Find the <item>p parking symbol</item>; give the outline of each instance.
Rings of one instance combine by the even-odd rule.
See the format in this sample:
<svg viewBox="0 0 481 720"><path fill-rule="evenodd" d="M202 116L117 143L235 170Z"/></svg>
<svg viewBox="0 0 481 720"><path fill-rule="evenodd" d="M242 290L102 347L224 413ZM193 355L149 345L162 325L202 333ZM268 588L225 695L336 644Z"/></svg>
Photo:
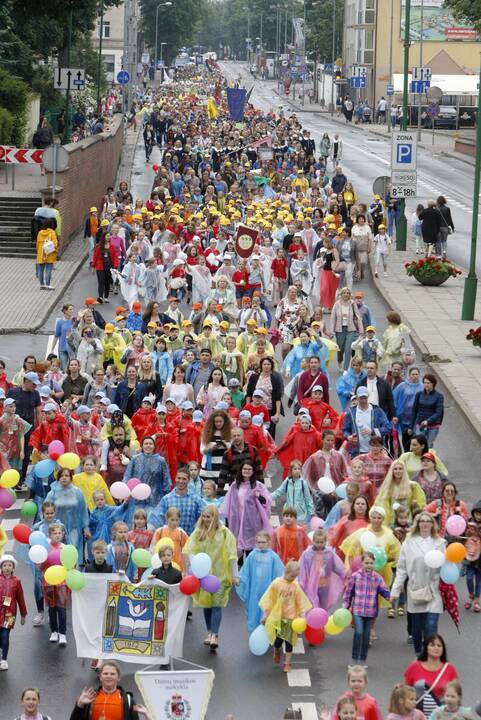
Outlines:
<svg viewBox="0 0 481 720"><path fill-rule="evenodd" d="M402 164L411 164L412 160L412 144L404 143L406 144L401 144L397 145L397 163Z"/></svg>

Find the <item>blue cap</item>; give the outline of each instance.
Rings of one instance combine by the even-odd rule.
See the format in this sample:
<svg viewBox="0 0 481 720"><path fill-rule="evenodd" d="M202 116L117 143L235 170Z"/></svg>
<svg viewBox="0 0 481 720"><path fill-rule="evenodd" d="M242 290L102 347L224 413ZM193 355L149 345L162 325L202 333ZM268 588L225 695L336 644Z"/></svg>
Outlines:
<svg viewBox="0 0 481 720"><path fill-rule="evenodd" d="M32 382L36 385L40 385L41 384L37 373L35 372L29 372L24 375L24 379Z"/></svg>
<svg viewBox="0 0 481 720"><path fill-rule="evenodd" d="M77 414L80 415L84 413L89 413L91 412L91 408L90 408L86 405L80 405L77 409Z"/></svg>

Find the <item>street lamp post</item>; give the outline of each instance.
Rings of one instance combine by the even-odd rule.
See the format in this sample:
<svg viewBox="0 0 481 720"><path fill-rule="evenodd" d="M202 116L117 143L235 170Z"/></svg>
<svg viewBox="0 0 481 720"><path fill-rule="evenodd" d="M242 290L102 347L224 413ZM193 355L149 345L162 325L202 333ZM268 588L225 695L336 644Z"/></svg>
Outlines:
<svg viewBox="0 0 481 720"><path fill-rule="evenodd" d="M331 110L330 113L332 118L334 114L334 79L335 75L334 70L336 55L336 0L332 0L333 5L332 26L332 51L331 53L332 57L331 61L332 65L331 76Z"/></svg>
<svg viewBox="0 0 481 720"><path fill-rule="evenodd" d="M162 65L163 57L163 46L167 44L165 41L160 43L160 61Z"/></svg>
<svg viewBox="0 0 481 720"><path fill-rule="evenodd" d="M250 59L251 44L250 27L250 10L249 6L244 6L243 8L247 13L247 31L246 52L246 56L249 69L251 62Z"/></svg>
<svg viewBox="0 0 481 720"><path fill-rule="evenodd" d="M408 126L408 83L409 61L410 37L410 22L411 0L406 0L405 9L404 53L403 84L403 102L402 125L402 129L406 131ZM396 227L396 251L405 251L407 238L407 222L405 214L405 201L404 198L400 200L400 213Z"/></svg>
<svg viewBox="0 0 481 720"><path fill-rule="evenodd" d="M158 36L158 13L160 8L164 6L172 6L172 1L168 1L164 2L158 4L156 8L156 12L155 35L155 54L154 52L155 60L155 71L157 71L157 58ZM167 43L162 43L165 44Z"/></svg>

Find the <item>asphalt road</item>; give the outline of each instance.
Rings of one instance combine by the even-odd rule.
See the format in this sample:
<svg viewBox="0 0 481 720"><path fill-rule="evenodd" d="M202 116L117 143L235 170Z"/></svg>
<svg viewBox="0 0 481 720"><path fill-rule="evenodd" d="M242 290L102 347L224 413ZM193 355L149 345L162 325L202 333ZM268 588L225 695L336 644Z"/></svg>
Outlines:
<svg viewBox="0 0 481 720"><path fill-rule="evenodd" d="M185 659L214 668L216 677L208 714L209 720L221 720L231 711L238 720L249 720L262 716L274 720L281 717L284 709L292 704L300 704L304 711L304 720L316 720L315 705L332 705L345 687L346 664L350 661L351 631L347 630L340 636L328 638L321 648L311 648L300 643L294 659L294 671L287 677L272 665L270 654L260 658L254 657L248 649L243 609L233 592L221 626L220 647L217 656L213 656L201 645L205 632L201 611L195 611L193 621L187 625L184 649ZM28 685L39 686L42 696L42 710L56 720L67 720L76 697L82 687L96 681L87 661L77 659L72 633L69 626L67 648L61 649L48 643L49 628L33 629L31 624L34 608L30 571L24 566L18 569L24 585L30 616L25 627L17 625L12 634L8 673L0 673L0 720L9 720L19 714L20 689ZM452 402L448 398L444 425L437 443L438 452L449 468L451 478L459 485L462 499L470 503L480 498L479 475L481 456L479 441ZM383 614L378 623L378 640L369 655L370 692L378 698L383 714L387 709L387 702L393 685L402 680L403 670L413 658L412 646L407 645L404 618L389 620ZM466 705L472 705L479 700L479 617L461 609L461 632L459 636L449 616L441 618L440 629L447 642L450 660L457 666L463 684ZM358 133L344 131L343 136L345 150L343 164L359 190L385 167L374 152L362 148ZM1 352L12 370L20 366L24 354L32 352L44 358L58 308L38 334L3 336ZM86 295L96 295L96 280L87 267L78 273L64 300L78 307ZM133 191L145 198L150 190L152 171L145 164L141 146L135 157ZM385 327L384 316L387 309L368 279L358 286L363 289L380 331ZM316 141L325 128L331 133L335 127L305 113L305 124L314 130ZM259 92L256 86L253 101L262 107L277 106L277 100L271 99L265 87ZM134 666L125 664L123 686L135 690L133 678ZM107 319L112 320L116 303L113 296L111 304L101 309ZM426 170L434 178L439 160L426 160ZM16 509L5 515L10 529L20 512ZM455 183L458 188L470 186L464 166L464 177ZM293 419L287 416L281 427L281 437ZM462 579L458 586L462 602L466 594ZM274 472L272 484L277 485L280 476ZM446 179L454 171L446 168ZM153 154L151 164L159 158ZM454 235L458 242L461 233Z"/></svg>

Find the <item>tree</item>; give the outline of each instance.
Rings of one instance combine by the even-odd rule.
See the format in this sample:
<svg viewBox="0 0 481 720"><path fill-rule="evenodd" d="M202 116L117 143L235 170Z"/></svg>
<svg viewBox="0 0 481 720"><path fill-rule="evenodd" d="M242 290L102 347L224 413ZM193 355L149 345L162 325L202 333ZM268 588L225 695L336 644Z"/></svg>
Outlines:
<svg viewBox="0 0 481 720"><path fill-rule="evenodd" d="M481 33L481 0L445 0L444 6L452 11L457 20L471 26L479 33Z"/></svg>
<svg viewBox="0 0 481 720"><path fill-rule="evenodd" d="M172 0L172 6L159 8L158 19L158 41L157 56L160 57L160 42L166 43L163 54L168 60L172 60L182 46L188 46L197 36L199 25L204 9L204 0ZM141 12L141 24L146 42L152 48L155 56L156 10L162 0L140 0Z"/></svg>

